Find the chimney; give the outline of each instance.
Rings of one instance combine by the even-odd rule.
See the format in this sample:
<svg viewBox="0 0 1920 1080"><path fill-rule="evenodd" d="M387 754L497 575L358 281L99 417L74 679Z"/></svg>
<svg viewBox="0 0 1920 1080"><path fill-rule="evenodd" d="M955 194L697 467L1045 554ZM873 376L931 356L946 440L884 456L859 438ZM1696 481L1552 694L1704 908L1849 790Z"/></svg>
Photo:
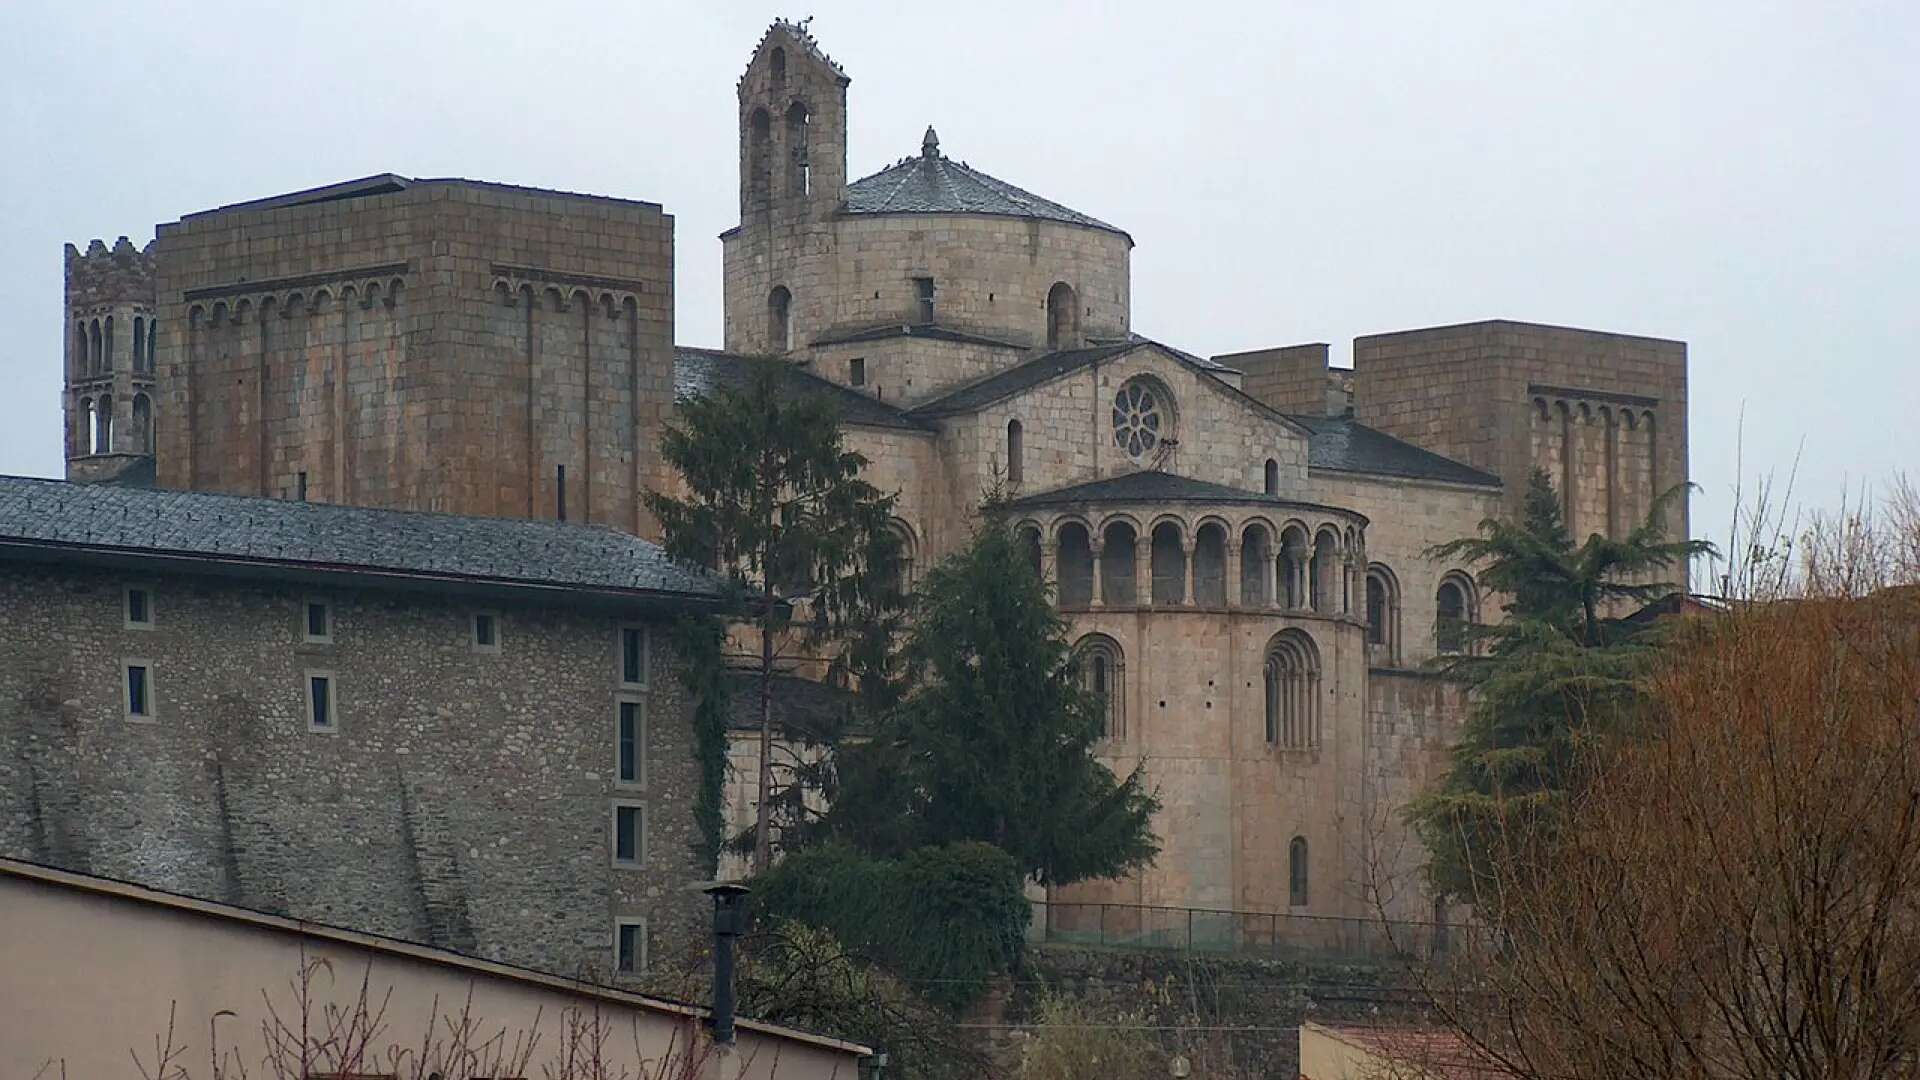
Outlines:
<svg viewBox="0 0 1920 1080"><path fill-rule="evenodd" d="M746 886L734 883L716 883L703 890L714 899L714 958L713 1001L710 1020L712 1036L716 1043L733 1044L735 1036L736 991L735 980L735 955L736 939L745 933L747 921L746 896L750 891Z"/></svg>

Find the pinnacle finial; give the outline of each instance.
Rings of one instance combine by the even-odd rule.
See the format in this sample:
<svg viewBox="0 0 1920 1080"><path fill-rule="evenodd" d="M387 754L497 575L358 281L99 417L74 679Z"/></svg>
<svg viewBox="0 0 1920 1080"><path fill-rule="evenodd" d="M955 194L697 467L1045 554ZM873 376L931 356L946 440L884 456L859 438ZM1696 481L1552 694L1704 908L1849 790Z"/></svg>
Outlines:
<svg viewBox="0 0 1920 1080"><path fill-rule="evenodd" d="M940 156L938 136L933 127L929 126L924 135L922 145L922 156L926 158L936 158Z"/></svg>

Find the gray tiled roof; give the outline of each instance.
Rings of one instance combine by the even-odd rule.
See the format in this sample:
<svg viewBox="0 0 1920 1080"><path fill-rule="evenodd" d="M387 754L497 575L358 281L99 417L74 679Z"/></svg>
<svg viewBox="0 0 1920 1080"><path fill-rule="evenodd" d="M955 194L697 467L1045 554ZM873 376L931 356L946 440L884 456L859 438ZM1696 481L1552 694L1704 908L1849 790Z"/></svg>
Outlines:
<svg viewBox="0 0 1920 1080"><path fill-rule="evenodd" d="M939 153L934 133L929 129L922 153L847 185L843 212L854 214L935 213L980 214L1046 220L1089 227L1127 235L1123 230L978 171Z"/></svg>
<svg viewBox="0 0 1920 1080"><path fill-rule="evenodd" d="M254 497L83 484L0 475L0 548L15 546L172 557L310 570L388 574L499 585L526 585L627 593L666 593L699 600L719 596L721 582L707 573L672 560L659 546L610 528L558 522L377 509Z"/></svg>
<svg viewBox="0 0 1920 1080"><path fill-rule="evenodd" d="M1484 486L1501 486L1497 476L1437 454L1356 422L1352 418L1305 415L1292 415L1292 419L1310 429L1309 467Z"/></svg>
<svg viewBox="0 0 1920 1080"><path fill-rule="evenodd" d="M905 337L939 340L1004 348L1023 351L1025 347L994 337L935 324L904 324L897 323L848 331L831 332L813 340L810 344L816 346L840 345Z"/></svg>
<svg viewBox="0 0 1920 1080"><path fill-rule="evenodd" d="M838 405L843 422L855 425L922 431L933 430L930 426L881 401L826 380L789 363L785 367L785 378L794 393L826 396ZM678 345L675 350L675 401L680 402L704 396L718 386L744 387L750 366L757 358Z"/></svg>
<svg viewBox="0 0 1920 1080"><path fill-rule="evenodd" d="M914 408L912 416L935 417L966 413L1101 360L1128 352L1145 343L1125 342L1050 353L968 384Z"/></svg>
<svg viewBox="0 0 1920 1080"><path fill-rule="evenodd" d="M1285 500L1278 497L1163 472L1143 470L1026 496L1009 502L1009 508L1034 508L1079 503L1201 503L1325 509L1334 509L1316 504Z"/></svg>

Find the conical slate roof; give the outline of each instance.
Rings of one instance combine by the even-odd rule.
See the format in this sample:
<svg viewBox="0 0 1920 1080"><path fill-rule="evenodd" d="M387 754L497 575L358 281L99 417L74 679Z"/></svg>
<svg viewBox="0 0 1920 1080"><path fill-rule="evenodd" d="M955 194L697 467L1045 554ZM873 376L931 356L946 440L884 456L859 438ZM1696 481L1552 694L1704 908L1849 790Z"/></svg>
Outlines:
<svg viewBox="0 0 1920 1080"><path fill-rule="evenodd" d="M922 153L848 185L843 212L855 214L926 213L984 214L1047 220L1100 229L1126 235L1118 228L973 169L940 154L937 136L930 126L923 140Z"/></svg>

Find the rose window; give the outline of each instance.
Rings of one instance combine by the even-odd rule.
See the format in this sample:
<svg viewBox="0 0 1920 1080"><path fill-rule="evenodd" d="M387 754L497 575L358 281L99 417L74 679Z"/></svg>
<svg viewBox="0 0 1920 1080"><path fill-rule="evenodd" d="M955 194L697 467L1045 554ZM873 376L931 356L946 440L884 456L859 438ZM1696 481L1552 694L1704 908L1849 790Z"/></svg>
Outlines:
<svg viewBox="0 0 1920 1080"><path fill-rule="evenodd" d="M1143 459L1161 445L1170 426L1168 405L1163 392L1152 384L1141 380L1133 380L1122 386L1114 399L1112 416L1115 443L1135 460Z"/></svg>

